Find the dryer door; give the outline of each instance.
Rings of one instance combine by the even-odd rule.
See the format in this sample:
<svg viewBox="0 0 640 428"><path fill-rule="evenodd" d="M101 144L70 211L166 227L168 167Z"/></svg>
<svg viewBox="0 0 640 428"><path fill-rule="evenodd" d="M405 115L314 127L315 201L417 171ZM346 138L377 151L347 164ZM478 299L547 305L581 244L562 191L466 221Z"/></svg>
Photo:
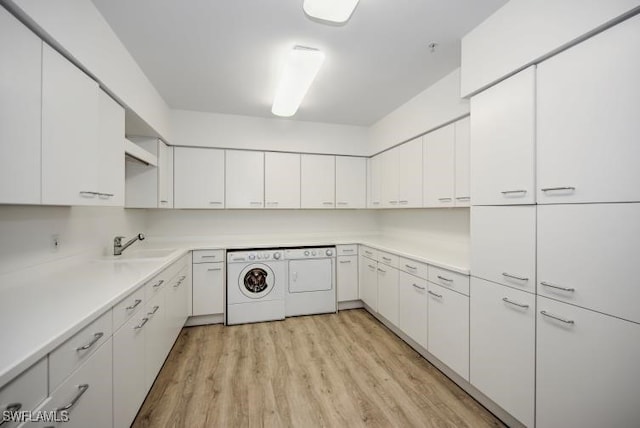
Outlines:
<svg viewBox="0 0 640 428"><path fill-rule="evenodd" d="M333 287L332 259L315 259L313 260L291 260L289 263L289 284L288 289L290 293L296 293L331 290Z"/></svg>

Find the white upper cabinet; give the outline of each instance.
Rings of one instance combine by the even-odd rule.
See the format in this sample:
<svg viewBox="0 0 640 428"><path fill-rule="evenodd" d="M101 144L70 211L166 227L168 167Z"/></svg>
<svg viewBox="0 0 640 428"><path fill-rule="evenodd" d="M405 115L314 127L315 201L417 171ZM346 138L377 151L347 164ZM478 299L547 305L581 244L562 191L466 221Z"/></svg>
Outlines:
<svg viewBox="0 0 640 428"><path fill-rule="evenodd" d="M380 208L382 199L381 189L382 187L382 158L380 154L368 159L368 199L367 204L368 208Z"/></svg>
<svg viewBox="0 0 640 428"><path fill-rule="evenodd" d="M397 148L394 148L380 154L380 166L381 176L380 180L381 206L385 208L395 208L398 206L399 186L399 152Z"/></svg>
<svg viewBox="0 0 640 428"><path fill-rule="evenodd" d="M174 208L213 209L219 209L224 208L225 194L225 150L204 148L174 147Z"/></svg>
<svg viewBox="0 0 640 428"><path fill-rule="evenodd" d="M95 205L98 196L96 168L99 162L97 146L98 138L98 84L45 43L43 47L42 90L42 203L56 205Z"/></svg>
<svg viewBox="0 0 640 428"><path fill-rule="evenodd" d="M173 169L174 165L173 160L174 155L173 148L167 145L163 142L159 140L158 145L158 208L173 208Z"/></svg>
<svg viewBox="0 0 640 428"><path fill-rule="evenodd" d="M417 138L409 142L403 144L394 150L398 151L399 172L398 195L398 206L404 208L422 207L422 203L423 191L422 187L423 183L423 149L422 138Z"/></svg>
<svg viewBox="0 0 640 428"><path fill-rule="evenodd" d="M336 156L336 208L366 208L366 158L342 156Z"/></svg>
<svg viewBox="0 0 640 428"><path fill-rule="evenodd" d="M98 198L100 205L119 206L124 206L125 180L124 143L125 133L125 110L105 92L100 89L99 98L98 142L97 148L98 154L97 172L98 176L97 183Z"/></svg>
<svg viewBox="0 0 640 428"><path fill-rule="evenodd" d="M471 98L471 195L474 205L496 205L529 204L535 203L535 180L534 176L535 154L535 67L530 67ZM567 99L568 103L576 101Z"/></svg>
<svg viewBox="0 0 640 428"><path fill-rule="evenodd" d="M455 128L453 124L434 131L424 136L423 191L423 203L425 207L450 207L454 206L454 176L455 158Z"/></svg>
<svg viewBox="0 0 640 428"><path fill-rule="evenodd" d="M640 54L640 16L636 16L545 61L538 68L538 120L537 134L538 142L538 202L543 203L609 202L640 201L640 169L637 164L640 159L640 145L637 140L640 133Z"/></svg>
<svg viewBox="0 0 640 428"><path fill-rule="evenodd" d="M263 208L264 202L264 152L230 150L226 150L226 208Z"/></svg>
<svg viewBox="0 0 640 428"><path fill-rule="evenodd" d="M0 80L3 84L0 91L0 203L37 204L41 203L41 94L42 44L41 40L18 21L5 8L0 8Z"/></svg>
<svg viewBox="0 0 640 428"><path fill-rule="evenodd" d="M327 155L311 155L303 154L301 157L301 208L321 208L326 209L335 207L335 156Z"/></svg>
<svg viewBox="0 0 640 428"><path fill-rule="evenodd" d="M471 210L471 275L532 293L536 292L536 206L474 206Z"/></svg>
<svg viewBox="0 0 640 428"><path fill-rule="evenodd" d="M277 153L267 152L265 155L265 207L274 209L295 208L300 208L300 200L301 178L300 174L301 162L301 155L293 153Z"/></svg>
<svg viewBox="0 0 640 428"><path fill-rule="evenodd" d="M455 201L455 206L465 207L470 205L470 117L459 120L455 124Z"/></svg>

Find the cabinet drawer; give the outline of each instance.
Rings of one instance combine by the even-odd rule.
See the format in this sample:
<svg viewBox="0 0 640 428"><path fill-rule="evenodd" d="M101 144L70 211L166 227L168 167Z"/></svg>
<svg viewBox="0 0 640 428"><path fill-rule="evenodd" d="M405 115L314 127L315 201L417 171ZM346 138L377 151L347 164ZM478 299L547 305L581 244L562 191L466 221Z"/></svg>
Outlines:
<svg viewBox="0 0 640 428"><path fill-rule="evenodd" d="M399 257L398 256L393 254L380 251L378 253L378 261L383 264L397 268L398 268L398 261Z"/></svg>
<svg viewBox="0 0 640 428"><path fill-rule="evenodd" d="M339 256L353 256L358 255L358 245L353 244L355 245L337 245L336 247L338 257Z"/></svg>
<svg viewBox="0 0 640 428"><path fill-rule="evenodd" d="M45 357L25 371L0 390L0 417L4 411L29 411L35 409L47 396L47 359ZM2 425L3 428L15 427L18 423L7 423Z"/></svg>
<svg viewBox="0 0 640 428"><path fill-rule="evenodd" d="M428 280L433 283L440 285L468 296L469 294L469 276L432 266L430 266L428 272Z"/></svg>
<svg viewBox="0 0 640 428"><path fill-rule="evenodd" d="M201 263L220 262L224 262L224 250L199 250L197 251L193 251L193 263Z"/></svg>
<svg viewBox="0 0 640 428"><path fill-rule="evenodd" d="M53 351L49 356L49 389L53 390L59 386L71 373L85 361L104 343L112 336L112 311L110 310L79 332Z"/></svg>
<svg viewBox="0 0 640 428"><path fill-rule="evenodd" d="M426 264L402 257L398 257L398 265L399 269L403 271L411 274L423 279L428 279L428 265Z"/></svg>
<svg viewBox="0 0 640 428"><path fill-rule="evenodd" d="M378 251L370 247L362 246L360 246L360 252L359 254L366 257L376 261L378 260Z"/></svg>
<svg viewBox="0 0 640 428"><path fill-rule="evenodd" d="M126 321L143 307L145 303L145 287L141 287L132 293L118 304L113 307L113 332L117 331Z"/></svg>

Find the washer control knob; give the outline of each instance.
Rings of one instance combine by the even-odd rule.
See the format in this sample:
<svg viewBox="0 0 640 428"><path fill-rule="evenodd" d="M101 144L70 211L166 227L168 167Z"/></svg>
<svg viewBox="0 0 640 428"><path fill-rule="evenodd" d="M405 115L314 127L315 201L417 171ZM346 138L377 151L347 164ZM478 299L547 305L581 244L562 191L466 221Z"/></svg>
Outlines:
<svg viewBox="0 0 640 428"><path fill-rule="evenodd" d="M316 251L312 251L311 255L312 253L312 256L316 256Z"/></svg>
<svg viewBox="0 0 640 428"><path fill-rule="evenodd" d="M263 256L265 258L263 259L268 259L270 258L270 254L265 252Z"/></svg>
<svg viewBox="0 0 640 428"><path fill-rule="evenodd" d="M249 260L255 260L255 258L256 258L254 254L251 254L248 256Z"/></svg>
<svg viewBox="0 0 640 428"><path fill-rule="evenodd" d="M259 260L262 259L262 254L258 253L257 256L257 257Z"/></svg>
<svg viewBox="0 0 640 428"><path fill-rule="evenodd" d="M331 249L327 249L326 251L326 255L329 256L333 256L333 250Z"/></svg>
<svg viewBox="0 0 640 428"><path fill-rule="evenodd" d="M310 253L307 249L305 252L304 250L304 255L307 256L311 255L310 254Z"/></svg>
<svg viewBox="0 0 640 428"><path fill-rule="evenodd" d="M281 254L278 252L277 252L273 254L273 258L276 260L279 260L281 258Z"/></svg>

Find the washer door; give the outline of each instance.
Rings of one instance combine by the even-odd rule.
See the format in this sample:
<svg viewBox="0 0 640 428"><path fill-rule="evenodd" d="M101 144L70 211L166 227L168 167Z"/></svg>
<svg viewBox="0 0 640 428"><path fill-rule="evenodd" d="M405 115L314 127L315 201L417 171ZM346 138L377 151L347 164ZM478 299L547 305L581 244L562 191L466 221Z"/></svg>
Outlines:
<svg viewBox="0 0 640 428"><path fill-rule="evenodd" d="M241 272L238 279L238 285L241 292L247 297L253 299L260 299L268 295L273 290L275 282L275 276L272 270L269 266L262 264L253 264L245 267Z"/></svg>

